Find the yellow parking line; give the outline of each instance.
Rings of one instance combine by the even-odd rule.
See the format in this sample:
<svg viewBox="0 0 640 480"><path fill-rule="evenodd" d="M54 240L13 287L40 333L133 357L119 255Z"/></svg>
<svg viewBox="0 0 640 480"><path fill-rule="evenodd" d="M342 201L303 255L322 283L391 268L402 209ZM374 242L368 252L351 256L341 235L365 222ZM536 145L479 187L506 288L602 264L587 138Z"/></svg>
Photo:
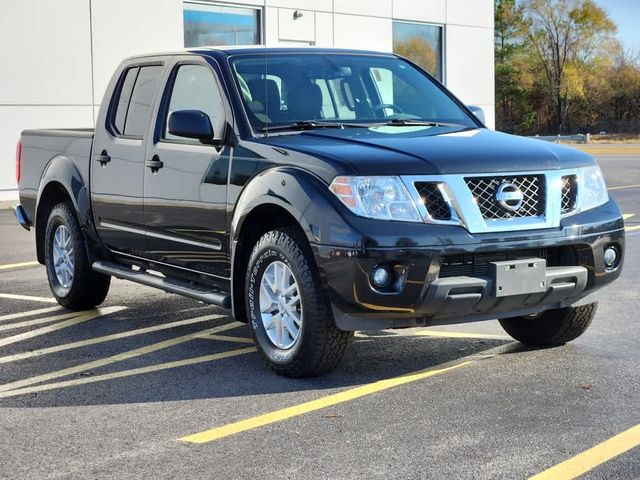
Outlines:
<svg viewBox="0 0 640 480"><path fill-rule="evenodd" d="M573 457L530 478L529 480L571 480L624 453L640 445L640 424L639 424Z"/></svg>
<svg viewBox="0 0 640 480"><path fill-rule="evenodd" d="M17 389L89 370L137 357L163 349L178 345L192 340L196 337L206 332L214 333L235 328L241 324L237 322L234 322L224 325L159 342L155 343L139 348L127 351L108 357L96 360L68 368L36 376L2 385L0 385L0 392Z"/></svg>
<svg viewBox="0 0 640 480"><path fill-rule="evenodd" d="M612 187L609 187L608 190L618 190L622 189L639 188L640 186L640 184L636 184L632 185L628 185Z"/></svg>
<svg viewBox="0 0 640 480"><path fill-rule="evenodd" d="M232 336L222 335L203 335L197 338L199 338L220 341L232 342L237 343L245 343L250 344L254 343L253 339L245 337Z"/></svg>
<svg viewBox="0 0 640 480"><path fill-rule="evenodd" d="M10 264L0 265L0 270L3 270L17 268L41 265L39 262L35 261L27 261L29 262L25 262Z"/></svg>
<svg viewBox="0 0 640 480"><path fill-rule="evenodd" d="M626 220L636 215L634 214L623 214L623 220Z"/></svg>
<svg viewBox="0 0 640 480"><path fill-rule="evenodd" d="M416 336L424 336L440 338L458 338L481 339L490 339L511 340L512 338L506 335L492 334L487 334L459 332L444 331L432 330L425 330L415 333Z"/></svg>
<svg viewBox="0 0 640 480"><path fill-rule="evenodd" d="M47 323L51 323L59 320L63 320L75 317L82 313L87 313L95 310L87 310L80 312L76 311L63 313L63 314L52 316L34 319L21 322L5 324L6 325L0 325L0 332L10 330L28 327Z"/></svg>
<svg viewBox="0 0 640 480"><path fill-rule="evenodd" d="M54 311L59 310L63 307L55 306L57 307L50 307L39 309L23 312L21 312L0 316L0 322L3 321L16 319L26 317L47 313Z"/></svg>
<svg viewBox="0 0 640 480"><path fill-rule="evenodd" d="M0 339L0 347L8 345L49 333L85 322L107 314L114 313L125 309L127 307L106 307L108 308L90 310L79 312L75 312L75 316L67 320L13 336Z"/></svg>
<svg viewBox="0 0 640 480"><path fill-rule="evenodd" d="M193 324L212 320L224 317L223 315L209 315L200 317L142 328L80 341L66 344L58 345L46 348L0 357L0 364L2 364L49 354L94 345L111 341L165 330Z"/></svg>
<svg viewBox="0 0 640 480"><path fill-rule="evenodd" d="M77 379L7 391L0 391L0 398L10 397L32 393L104 381L160 371L175 368L229 358L254 352L256 352L256 347L248 347L240 349L170 362L144 367Z"/></svg>
<svg viewBox="0 0 640 480"><path fill-rule="evenodd" d="M519 342L514 342L508 345L500 347L422 370L356 387L300 404L267 413L180 438L184 442L200 444L219 440L226 437L305 414L366 396L402 385L445 373L472 364L481 359L489 358L509 350L519 347Z"/></svg>
<svg viewBox="0 0 640 480"><path fill-rule="evenodd" d="M625 227L625 231L629 232L633 231L640 230L640 225L637 225L633 226L629 226Z"/></svg>
<svg viewBox="0 0 640 480"><path fill-rule="evenodd" d="M14 294L0 293L0 298L12 299L16 300L35 301L43 302L48 303L57 303L57 301L53 298L40 297L21 295Z"/></svg>

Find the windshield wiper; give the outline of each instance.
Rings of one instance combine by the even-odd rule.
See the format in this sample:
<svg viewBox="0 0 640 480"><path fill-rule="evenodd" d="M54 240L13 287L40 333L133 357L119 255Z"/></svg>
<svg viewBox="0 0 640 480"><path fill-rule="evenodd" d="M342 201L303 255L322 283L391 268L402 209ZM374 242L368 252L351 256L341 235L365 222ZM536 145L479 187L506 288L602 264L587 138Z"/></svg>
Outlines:
<svg viewBox="0 0 640 480"><path fill-rule="evenodd" d="M346 123L332 122L306 120L304 121L298 121L291 124L267 126L262 128L261 131L266 132L294 130L308 130L324 128L338 128L342 129L347 128L362 128L362 125Z"/></svg>
<svg viewBox="0 0 640 480"><path fill-rule="evenodd" d="M392 119L386 122L382 122L375 125L386 126L427 126L440 127L463 128L470 128L464 125L453 123L431 121L421 120L405 119L401 119L397 118L396 119Z"/></svg>

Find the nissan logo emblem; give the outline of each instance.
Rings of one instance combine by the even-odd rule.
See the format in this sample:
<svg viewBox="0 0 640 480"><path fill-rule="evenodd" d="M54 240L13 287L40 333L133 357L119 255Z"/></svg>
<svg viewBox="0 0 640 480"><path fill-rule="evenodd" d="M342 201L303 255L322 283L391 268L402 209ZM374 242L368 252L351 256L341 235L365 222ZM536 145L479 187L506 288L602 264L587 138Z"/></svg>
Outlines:
<svg viewBox="0 0 640 480"><path fill-rule="evenodd" d="M518 186L512 183L502 183L496 188L495 195L496 202L504 209L511 212L516 212L522 205L524 201L524 195Z"/></svg>

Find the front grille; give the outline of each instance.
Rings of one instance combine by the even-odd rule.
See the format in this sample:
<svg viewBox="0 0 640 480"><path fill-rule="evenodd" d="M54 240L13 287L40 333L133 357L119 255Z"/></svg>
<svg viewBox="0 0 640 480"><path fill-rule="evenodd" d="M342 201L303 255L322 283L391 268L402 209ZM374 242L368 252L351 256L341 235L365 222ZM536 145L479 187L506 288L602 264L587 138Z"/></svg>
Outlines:
<svg viewBox="0 0 640 480"><path fill-rule="evenodd" d="M415 182L415 187L419 194L431 218L437 220L451 220L451 212L449 206L444 199L438 183L434 182Z"/></svg>
<svg viewBox="0 0 640 480"><path fill-rule="evenodd" d="M570 212L576 208L577 192L578 187L577 176L575 175L568 175L562 177L562 185L561 189L562 193L561 202L561 213L565 214Z"/></svg>
<svg viewBox="0 0 640 480"><path fill-rule="evenodd" d="M470 253L442 256L439 278L448 277L465 276L476 277L488 276L489 272L489 266L490 262L517 260L531 258L540 258L547 261L547 266L558 266L560 263L560 249L529 249L522 250L495 252Z"/></svg>
<svg viewBox="0 0 640 480"><path fill-rule="evenodd" d="M544 177L540 175L531 175L527 176L495 177L476 177L464 178L479 208L484 219L503 219L541 216L544 212ZM496 199L496 191L499 186L506 183L516 185L522 193L524 198L522 205L515 211L511 211L502 207Z"/></svg>

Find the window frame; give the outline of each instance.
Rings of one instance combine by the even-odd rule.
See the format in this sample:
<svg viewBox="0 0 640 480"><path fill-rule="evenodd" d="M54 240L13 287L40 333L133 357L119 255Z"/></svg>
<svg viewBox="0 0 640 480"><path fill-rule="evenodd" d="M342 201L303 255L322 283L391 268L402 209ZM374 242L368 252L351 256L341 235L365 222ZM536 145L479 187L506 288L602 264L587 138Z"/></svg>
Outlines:
<svg viewBox="0 0 640 480"><path fill-rule="evenodd" d="M446 73L447 43L447 25L433 22L426 22L392 18L392 45L393 43L393 28L395 23L400 23L435 27L439 27L441 34L441 50L440 69L442 73L442 77L440 80L430 72L426 71L422 66L415 64L420 68L427 72L432 78L446 86L447 77Z"/></svg>
<svg viewBox="0 0 640 480"><path fill-rule="evenodd" d="M119 74L118 80L111 96L109 107L105 124L105 128L112 137L133 140L143 140L146 135L127 135L118 131L115 124L115 120L123 87L126 80L127 75L130 70L137 68L138 70L131 94L133 96L140 72L143 67L147 67L158 66L164 69L166 65L166 61L145 61L141 62L135 62L124 65ZM161 88L158 88L154 95L154 103ZM151 120L153 117L153 110L152 108L148 127L152 124ZM160 82L164 77L163 70L158 77ZM127 117L131 101L131 97L127 104ZM145 132L149 133L149 127ZM126 116L125 118L125 127L126 125Z"/></svg>
<svg viewBox="0 0 640 480"><path fill-rule="evenodd" d="M207 6L212 6L223 7L232 9L234 8L258 11L258 21L257 23L258 29L257 35L259 43L255 46L265 46L265 30L266 26L265 17L265 8L261 6L249 4L231 4L213 1L201 0L183 0L182 4L183 20L184 18L184 10L186 5L191 4ZM204 46L187 47L183 45L186 48L200 48ZM183 38L184 36L184 24L183 22Z"/></svg>
<svg viewBox="0 0 640 480"><path fill-rule="evenodd" d="M179 69L183 66L188 65L194 65L206 68L210 71L218 90L221 100L222 107L221 111L224 118L224 129L221 133L220 138L224 138L226 134L226 129L229 128L229 113L227 103L226 92L220 79L214 68L207 61L194 59L184 59L175 61L171 67L170 71L166 77L162 95L154 124L154 143L173 144L210 147L211 146L198 140L186 138L182 139L164 138L164 133L167 127L168 117L172 94Z"/></svg>

